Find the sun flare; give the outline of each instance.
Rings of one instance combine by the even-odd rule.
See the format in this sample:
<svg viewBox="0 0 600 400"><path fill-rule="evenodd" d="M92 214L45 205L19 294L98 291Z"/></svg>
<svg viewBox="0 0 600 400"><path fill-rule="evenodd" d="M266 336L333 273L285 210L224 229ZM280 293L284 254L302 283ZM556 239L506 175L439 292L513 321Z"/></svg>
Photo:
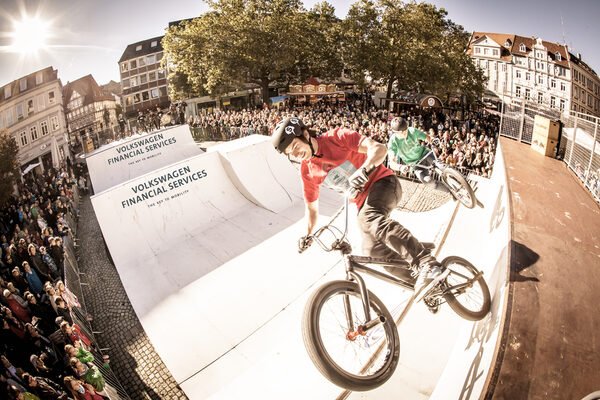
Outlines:
<svg viewBox="0 0 600 400"><path fill-rule="evenodd" d="M49 24L36 17L29 17L25 16L19 21L13 21L14 30L12 34L13 40L10 48L14 51L23 54L33 54L44 48L46 46L46 42L50 34Z"/></svg>

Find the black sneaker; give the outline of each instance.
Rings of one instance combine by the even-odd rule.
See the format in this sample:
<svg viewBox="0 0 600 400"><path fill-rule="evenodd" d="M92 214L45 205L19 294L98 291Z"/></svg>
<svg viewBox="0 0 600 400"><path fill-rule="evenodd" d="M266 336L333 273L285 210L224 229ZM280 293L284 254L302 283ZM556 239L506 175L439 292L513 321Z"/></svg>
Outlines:
<svg viewBox="0 0 600 400"><path fill-rule="evenodd" d="M421 267L415 285L415 302L420 301L426 293L447 277L449 273L448 269L442 267L440 263L434 260L425 263Z"/></svg>

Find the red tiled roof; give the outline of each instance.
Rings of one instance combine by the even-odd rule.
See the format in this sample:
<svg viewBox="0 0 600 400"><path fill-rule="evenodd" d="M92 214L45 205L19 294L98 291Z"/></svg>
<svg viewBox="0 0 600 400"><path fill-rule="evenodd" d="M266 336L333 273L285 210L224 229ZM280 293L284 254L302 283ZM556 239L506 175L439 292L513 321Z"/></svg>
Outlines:
<svg viewBox="0 0 600 400"><path fill-rule="evenodd" d="M67 104L69 102L73 91L77 91L83 98L83 106L91 104L98 101L111 100L115 99L111 96L104 94L99 86L91 74L88 75L66 84L63 89L63 96Z"/></svg>

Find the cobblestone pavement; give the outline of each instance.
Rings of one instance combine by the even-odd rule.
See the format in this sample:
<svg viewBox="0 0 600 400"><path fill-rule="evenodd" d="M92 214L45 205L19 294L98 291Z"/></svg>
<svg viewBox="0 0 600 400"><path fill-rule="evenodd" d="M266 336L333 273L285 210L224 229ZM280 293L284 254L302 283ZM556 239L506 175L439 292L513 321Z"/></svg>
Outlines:
<svg viewBox="0 0 600 400"><path fill-rule="evenodd" d="M83 285L84 297L88 311L93 317L92 325L95 331L102 331L96 336L101 348L110 348L105 353L109 354L111 367L130 397L135 400L148 399L187 399L156 352L144 331L133 309L116 270L108 254L89 196L85 196L80 207L80 216L78 228L79 248L79 269L83 273L81 281L89 285Z"/></svg>
<svg viewBox="0 0 600 400"><path fill-rule="evenodd" d="M155 351L144 331L133 309L103 241L102 234L94 213L89 196L84 196L80 211L80 222L78 228L78 235L80 247L79 256L79 268L83 274L81 282L89 284L83 286L84 296L87 308L94 319L92 323L94 330L103 332L96 335L101 348L107 348L113 370L132 399L183 399L187 398ZM402 200L398 208L403 211L422 212L438 207L451 199L451 194L433 187L402 179Z"/></svg>

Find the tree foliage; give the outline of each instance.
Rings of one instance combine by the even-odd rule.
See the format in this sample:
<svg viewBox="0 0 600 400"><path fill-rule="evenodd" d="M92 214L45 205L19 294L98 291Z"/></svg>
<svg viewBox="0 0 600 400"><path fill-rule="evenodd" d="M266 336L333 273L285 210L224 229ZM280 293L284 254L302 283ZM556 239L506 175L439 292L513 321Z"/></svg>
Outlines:
<svg viewBox="0 0 600 400"><path fill-rule="evenodd" d="M443 9L427 3L405 2L398 0L360 0L351 6L348 16L344 22L346 39L343 43L345 53L355 79L360 83L367 76L387 85L389 98L395 85L399 88L415 92L433 94L444 97L460 92L469 95L475 95L483 91L484 77L474 66L470 58L465 51L470 36L464 29L447 18L447 12Z"/></svg>
<svg viewBox="0 0 600 400"><path fill-rule="evenodd" d="M13 187L20 175L19 166L17 159L18 150L18 146L15 140L5 128L4 130L0 130L0 205L4 204L8 199L13 190Z"/></svg>
<svg viewBox="0 0 600 400"><path fill-rule="evenodd" d="M169 29L162 42L167 56L162 62L168 64L171 71L172 87L177 90L188 86L191 90L201 93L215 95L241 87L247 82L261 86L264 101L268 101L268 86L274 82L287 83L294 80L302 79L311 74L318 73L322 76L339 75L342 63L337 59L339 48L337 41L336 19L333 7L326 3L319 3L309 13L304 9L300 0L208 0L210 10L200 17Z"/></svg>

